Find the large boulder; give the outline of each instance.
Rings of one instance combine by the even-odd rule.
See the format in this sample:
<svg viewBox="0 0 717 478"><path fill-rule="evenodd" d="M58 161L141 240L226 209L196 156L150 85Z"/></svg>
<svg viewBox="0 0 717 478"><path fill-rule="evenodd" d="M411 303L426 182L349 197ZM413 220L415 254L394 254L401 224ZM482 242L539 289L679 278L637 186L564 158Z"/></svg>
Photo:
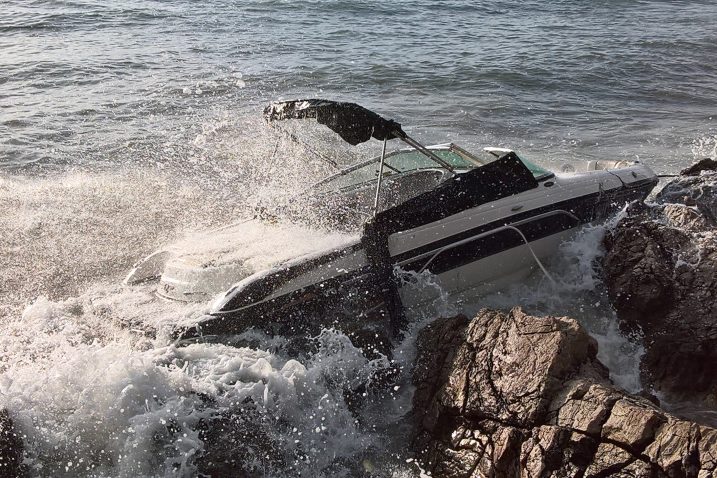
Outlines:
<svg viewBox="0 0 717 478"><path fill-rule="evenodd" d="M418 355L413 378L416 389L413 402L416 430L413 446L419 460L432 476L452 478L465 477L596 477L617 476L632 477L717 476L717 430L678 419L666 413L645 398L629 395L610 384L607 370L596 358L597 344L575 320L565 317L532 317L517 308L507 313L484 309L472 320L462 316L436 321L421 332L418 341Z"/></svg>
<svg viewBox="0 0 717 478"><path fill-rule="evenodd" d="M708 406L717 407L717 259L717 162L706 160L684 171L682 176L666 185L657 196L653 205L633 205L605 239L607 252L603 260L604 279L611 299L624 328L638 330L643 334L646 352L642 363L643 381L672 400L697 400Z"/></svg>

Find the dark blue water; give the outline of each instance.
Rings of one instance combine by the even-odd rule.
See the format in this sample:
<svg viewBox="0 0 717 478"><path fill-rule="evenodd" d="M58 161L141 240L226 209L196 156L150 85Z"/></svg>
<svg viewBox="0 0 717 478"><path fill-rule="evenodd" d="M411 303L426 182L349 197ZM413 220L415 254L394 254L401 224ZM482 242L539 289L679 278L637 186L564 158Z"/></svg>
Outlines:
<svg viewBox="0 0 717 478"><path fill-rule="evenodd" d="M4 0L0 14L0 160L4 168L128 161L127 147L160 151L168 143L182 151L202 122L257 116L263 103L278 98L317 96L357 101L397 119L424 139L441 141L448 133L468 144L492 143L524 150L540 157L639 157L667 173L690 161L695 144L710 153L717 130L717 4L710 1L567 1L489 2L400 0L395 2L307 1L120 1L111 3L95 1Z"/></svg>

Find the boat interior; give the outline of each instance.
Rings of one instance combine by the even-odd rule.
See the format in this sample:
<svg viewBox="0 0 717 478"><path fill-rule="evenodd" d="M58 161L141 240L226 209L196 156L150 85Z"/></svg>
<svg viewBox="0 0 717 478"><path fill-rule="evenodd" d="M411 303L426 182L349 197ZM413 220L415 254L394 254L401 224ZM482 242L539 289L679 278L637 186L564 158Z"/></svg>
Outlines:
<svg viewBox="0 0 717 478"><path fill-rule="evenodd" d="M449 178L489 164L512 150L497 148L485 148L479 155L473 154L452 143L426 147L429 151L439 157L446 165L441 165L423 152L413 148L400 149L386 154L382 165L380 156L356 164L320 181L303 193L296 201L282 207L280 213L295 220L301 220L301 216L310 211L312 223L319 218L331 218L333 229L354 230L377 213L393 208L435 188ZM551 172L526 160L521 159L538 181L555 176Z"/></svg>

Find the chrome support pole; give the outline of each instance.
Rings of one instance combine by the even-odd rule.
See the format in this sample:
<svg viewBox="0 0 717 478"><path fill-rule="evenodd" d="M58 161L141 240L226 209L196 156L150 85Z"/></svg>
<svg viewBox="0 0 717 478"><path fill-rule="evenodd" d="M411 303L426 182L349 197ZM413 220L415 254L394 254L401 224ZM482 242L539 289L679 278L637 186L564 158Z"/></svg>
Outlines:
<svg viewBox="0 0 717 478"><path fill-rule="evenodd" d="M454 172L454 168L444 160L434 153L413 139L406 135L402 136L396 136L420 152L427 156L434 161L451 172Z"/></svg>
<svg viewBox="0 0 717 478"><path fill-rule="evenodd" d="M373 218L377 215L379 203L383 172L386 152L387 139L384 139L383 144L380 162L378 179L376 189L373 210Z"/></svg>

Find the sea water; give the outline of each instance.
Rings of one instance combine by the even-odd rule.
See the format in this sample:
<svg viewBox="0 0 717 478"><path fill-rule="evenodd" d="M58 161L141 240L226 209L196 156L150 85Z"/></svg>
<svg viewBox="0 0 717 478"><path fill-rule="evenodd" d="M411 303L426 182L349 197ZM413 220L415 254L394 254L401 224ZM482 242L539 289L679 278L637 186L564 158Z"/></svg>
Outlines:
<svg viewBox="0 0 717 478"><path fill-rule="evenodd" d="M124 286L120 282L135 261L164 245L251 215L257 205L283 201L333 170L265 127L259 116L268 100L314 97L356 101L402 123L408 133L427 143L453 141L473 150L488 145L514 148L545 165L567 159L638 159L668 175L717 149L717 67L715 61L717 7L711 1L577 2L439 2L253 1L241 2L5 0L0 7L0 405L8 409L23 436L29 469L37 476L195 476L200 456L211 446L202 430L226 416L245 417L237 435L244 445L242 459L252 473L273 476L418 476L421 472L408 455L406 421L412 393L410 374L417 331L436 317L491 307L524 306L529 313L573 316L600 342L599 356L619 386L639 392L640 337L622 336L596 271L605 225L589 226L564 245L546 267L554 282L540 274L484 299L447 297L429 274L411 278L415 287L428 288L437 301L412 314L410 328L391 359L357 349L337 330L325 330L302 352L287 346L288 338L252 335L250 349L208 343L176 348L166 334L173 324L197 318L209 305L157 301L152 285ZM397 374L389 386L361 387L386 370Z"/></svg>

